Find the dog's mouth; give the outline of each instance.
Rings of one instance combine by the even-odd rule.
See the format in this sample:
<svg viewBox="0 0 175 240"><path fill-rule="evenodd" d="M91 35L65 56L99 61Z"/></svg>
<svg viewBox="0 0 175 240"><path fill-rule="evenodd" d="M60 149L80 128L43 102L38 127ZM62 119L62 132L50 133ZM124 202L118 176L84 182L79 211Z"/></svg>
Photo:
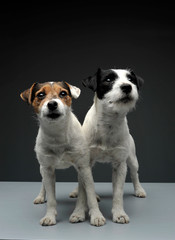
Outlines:
<svg viewBox="0 0 175 240"><path fill-rule="evenodd" d="M124 103L125 104L130 102L134 100L131 96L125 96L123 97L122 97L118 99L115 101L109 101L110 104L118 103L116 104L120 103Z"/></svg>
<svg viewBox="0 0 175 240"><path fill-rule="evenodd" d="M116 102L118 102L127 103L133 101L133 98L129 96L125 96L121 98Z"/></svg>
<svg viewBox="0 0 175 240"><path fill-rule="evenodd" d="M60 113L56 113L52 112L52 113L47 114L47 116L49 119L53 119L54 120L60 117L62 115Z"/></svg>

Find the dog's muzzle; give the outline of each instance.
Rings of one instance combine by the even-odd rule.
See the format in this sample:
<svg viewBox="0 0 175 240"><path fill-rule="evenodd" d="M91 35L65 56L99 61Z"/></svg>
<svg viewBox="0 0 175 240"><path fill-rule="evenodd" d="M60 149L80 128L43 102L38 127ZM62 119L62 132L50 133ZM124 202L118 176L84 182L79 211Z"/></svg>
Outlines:
<svg viewBox="0 0 175 240"><path fill-rule="evenodd" d="M132 86L129 84L123 84L122 86L121 84L121 88L120 86L122 93L123 91L124 96L119 100L120 102L127 103L133 100L133 99L130 95L130 94L132 90Z"/></svg>
<svg viewBox="0 0 175 240"><path fill-rule="evenodd" d="M48 103L47 105L49 112L47 115L48 118L55 119L59 117L61 115L58 111L58 103L55 101L53 100L49 102Z"/></svg>
<svg viewBox="0 0 175 240"><path fill-rule="evenodd" d="M132 88L133 87L129 84L124 84L120 87L123 93L128 94L131 92Z"/></svg>

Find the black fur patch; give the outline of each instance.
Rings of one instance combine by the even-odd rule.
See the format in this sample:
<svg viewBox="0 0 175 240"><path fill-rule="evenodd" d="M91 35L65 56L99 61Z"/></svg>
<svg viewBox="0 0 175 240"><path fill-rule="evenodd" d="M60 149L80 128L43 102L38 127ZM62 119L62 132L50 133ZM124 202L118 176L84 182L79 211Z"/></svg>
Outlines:
<svg viewBox="0 0 175 240"><path fill-rule="evenodd" d="M103 99L105 94L111 90L114 83L118 78L118 77L117 73L110 69L108 70L103 70L99 68L97 72L93 75L95 76L91 76L84 80L82 82L84 86L89 88L95 92L97 93L97 97L100 99ZM132 70L128 70L128 72L126 76L128 79L130 81L137 86L138 91L139 90L143 84L143 79L136 75L135 74Z"/></svg>
<svg viewBox="0 0 175 240"><path fill-rule="evenodd" d="M134 72L131 70L128 71L131 73L127 74L128 81L129 80L130 81L137 86L138 91L139 90L143 84L144 80L143 82L143 79L138 76L136 76Z"/></svg>
<svg viewBox="0 0 175 240"><path fill-rule="evenodd" d="M97 89L97 77L98 71L94 76L90 76L82 81L83 86L90 88L91 90L95 92Z"/></svg>
<svg viewBox="0 0 175 240"><path fill-rule="evenodd" d="M95 75L91 77L91 76L86 79L82 82L84 86L89 88L95 92L97 92L97 96L99 99L103 99L104 95L112 89L113 84L118 77L118 76L114 71L110 70L103 70L99 68Z"/></svg>
<svg viewBox="0 0 175 240"><path fill-rule="evenodd" d="M60 86L67 90L68 90L70 98L71 97L72 97L70 89L68 85L68 84L63 81L58 83L60 84Z"/></svg>
<svg viewBox="0 0 175 240"><path fill-rule="evenodd" d="M96 93L97 91L97 96L99 99L103 99L104 95L111 90L113 85L116 80L117 80L118 76L114 71L110 70L101 70L99 74L97 76L97 88Z"/></svg>
<svg viewBox="0 0 175 240"><path fill-rule="evenodd" d="M35 97L35 94L41 87L39 83L35 83L32 89L31 96L31 103L32 103Z"/></svg>

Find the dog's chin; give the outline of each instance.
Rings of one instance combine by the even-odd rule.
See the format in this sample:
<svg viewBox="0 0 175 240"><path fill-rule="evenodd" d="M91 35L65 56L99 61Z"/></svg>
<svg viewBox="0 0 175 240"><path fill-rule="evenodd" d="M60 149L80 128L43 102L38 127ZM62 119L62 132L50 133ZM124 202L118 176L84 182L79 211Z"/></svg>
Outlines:
<svg viewBox="0 0 175 240"><path fill-rule="evenodd" d="M130 96L125 96L123 97L122 97L118 99L108 101L110 105L111 104L115 105L120 104L125 104L123 105L131 104L137 101L132 97Z"/></svg>
<svg viewBox="0 0 175 240"><path fill-rule="evenodd" d="M108 101L108 109L113 112L126 114L131 111L135 108L136 100L136 99L130 96L126 96L110 101Z"/></svg>
<svg viewBox="0 0 175 240"><path fill-rule="evenodd" d="M125 104L133 102L135 100L130 96L127 96L123 97L118 100L117 99L117 103L121 103Z"/></svg>

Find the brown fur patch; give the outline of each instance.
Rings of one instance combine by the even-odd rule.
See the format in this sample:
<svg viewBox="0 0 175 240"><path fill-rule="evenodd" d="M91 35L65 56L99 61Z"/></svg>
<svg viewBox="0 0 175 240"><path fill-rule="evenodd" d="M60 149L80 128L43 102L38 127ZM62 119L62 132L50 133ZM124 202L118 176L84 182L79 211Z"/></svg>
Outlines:
<svg viewBox="0 0 175 240"><path fill-rule="evenodd" d="M22 99L24 101L30 104L32 103L33 99L32 100L35 90L36 92L38 88L37 88L39 84L38 83L34 83L31 87L31 88L26 90L20 94L20 96Z"/></svg>
<svg viewBox="0 0 175 240"><path fill-rule="evenodd" d="M64 103L62 104L65 104L70 107L72 103L72 97L70 95L70 91L67 89L61 86L60 85L59 83L55 83L53 86L54 89L58 94L59 99ZM68 94L64 97L60 97L59 95L61 91L64 91Z"/></svg>
<svg viewBox="0 0 175 240"><path fill-rule="evenodd" d="M40 84L40 89L35 93L35 97L32 103L32 107L33 106L36 113L37 113L41 110L40 109L45 102L53 99L54 98L59 98L63 103L64 104L70 107L72 103L72 99L68 90L69 89L64 88L62 82L57 82L59 83L54 83L52 84L48 83ZM43 99L40 99L37 95L42 92L46 93L45 94L45 98L44 96ZM61 98L60 94L63 90L64 91L68 94L66 96L62 97Z"/></svg>

